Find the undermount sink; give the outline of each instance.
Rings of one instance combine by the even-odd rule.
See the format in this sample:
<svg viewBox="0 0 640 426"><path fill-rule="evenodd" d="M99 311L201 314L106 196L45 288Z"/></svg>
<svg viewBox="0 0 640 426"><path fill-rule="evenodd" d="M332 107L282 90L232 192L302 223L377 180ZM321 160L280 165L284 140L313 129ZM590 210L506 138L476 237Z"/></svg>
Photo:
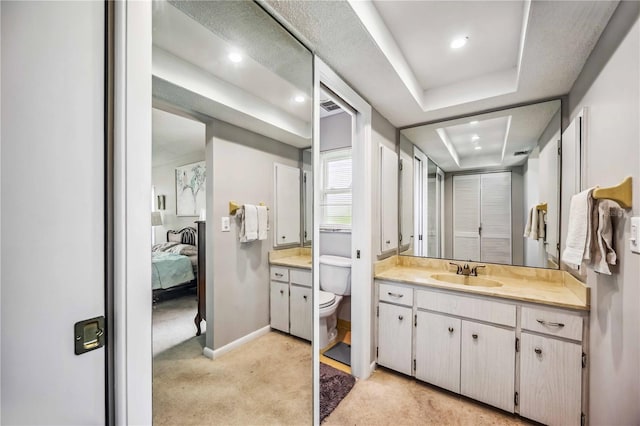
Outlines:
<svg viewBox="0 0 640 426"><path fill-rule="evenodd" d="M450 274L435 274L430 277L435 280L453 284L472 286L485 287L500 287L504 284L498 281L486 278L475 276L469 276Z"/></svg>

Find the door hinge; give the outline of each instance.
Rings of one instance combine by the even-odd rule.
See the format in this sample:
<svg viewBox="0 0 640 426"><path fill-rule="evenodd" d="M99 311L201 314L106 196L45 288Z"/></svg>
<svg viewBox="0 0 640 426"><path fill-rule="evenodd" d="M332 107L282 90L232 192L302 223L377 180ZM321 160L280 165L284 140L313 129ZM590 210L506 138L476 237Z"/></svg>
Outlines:
<svg viewBox="0 0 640 426"><path fill-rule="evenodd" d="M304 175L303 176L303 182L306 183L307 182L307 178L306 174Z"/></svg>
<svg viewBox="0 0 640 426"><path fill-rule="evenodd" d="M422 241L423 238L422 235L419 235L418 238L419 241Z"/></svg>
<svg viewBox="0 0 640 426"><path fill-rule="evenodd" d="M402 233L399 233L399 242L402 242Z"/></svg>
<svg viewBox="0 0 640 426"><path fill-rule="evenodd" d="M517 407L519 404L519 393L517 392L515 392L514 397L514 403Z"/></svg>
<svg viewBox="0 0 640 426"><path fill-rule="evenodd" d="M586 424L586 417L585 413L581 413L581 418L580 422L581 426L585 426Z"/></svg>
<svg viewBox="0 0 640 426"><path fill-rule="evenodd" d="M584 351L581 356L581 358L582 368L586 368L587 364L587 355Z"/></svg>
<svg viewBox="0 0 640 426"><path fill-rule="evenodd" d="M376 317L379 317L379 306L377 306L376 309Z"/></svg>
<svg viewBox="0 0 640 426"><path fill-rule="evenodd" d="M560 249L560 243L557 243L556 246L557 251L561 250Z"/></svg>
<svg viewBox="0 0 640 426"><path fill-rule="evenodd" d="M402 171L403 169L403 161L401 158L399 161L399 170Z"/></svg>
<svg viewBox="0 0 640 426"><path fill-rule="evenodd" d="M521 339L517 338L515 340L515 351L518 352L520 351L520 340Z"/></svg>
<svg viewBox="0 0 640 426"><path fill-rule="evenodd" d="M416 371L416 359L414 359L413 362L413 370Z"/></svg>
<svg viewBox="0 0 640 426"><path fill-rule="evenodd" d="M414 327L417 327L417 314L415 314L414 317Z"/></svg>
<svg viewBox="0 0 640 426"><path fill-rule="evenodd" d="M380 356L379 355L379 349L380 348L376 347L376 357Z"/></svg>
<svg viewBox="0 0 640 426"><path fill-rule="evenodd" d="M360 259L360 250L356 250L356 258L359 259Z"/></svg>
<svg viewBox="0 0 640 426"><path fill-rule="evenodd" d="M307 238L307 230L306 232L305 230L304 235L305 241Z"/></svg>

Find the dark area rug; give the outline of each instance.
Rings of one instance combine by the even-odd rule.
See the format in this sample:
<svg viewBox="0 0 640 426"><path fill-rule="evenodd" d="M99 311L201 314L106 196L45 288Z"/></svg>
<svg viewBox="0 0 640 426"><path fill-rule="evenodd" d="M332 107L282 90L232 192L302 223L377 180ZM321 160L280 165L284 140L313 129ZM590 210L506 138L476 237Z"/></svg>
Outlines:
<svg viewBox="0 0 640 426"><path fill-rule="evenodd" d="M351 375L336 369L326 364L320 363L320 421L322 422L326 417L330 415L333 411L354 386L356 379Z"/></svg>
<svg viewBox="0 0 640 426"><path fill-rule="evenodd" d="M350 349L350 345L343 342L340 342L334 346L330 349L326 351L323 355L334 360L346 365L350 366L350 356L351 354Z"/></svg>

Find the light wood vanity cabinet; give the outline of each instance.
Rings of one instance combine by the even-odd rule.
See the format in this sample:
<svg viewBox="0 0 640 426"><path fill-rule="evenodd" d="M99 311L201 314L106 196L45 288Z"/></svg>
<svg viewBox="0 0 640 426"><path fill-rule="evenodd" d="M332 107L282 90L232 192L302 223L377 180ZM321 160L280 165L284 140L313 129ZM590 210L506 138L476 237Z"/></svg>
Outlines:
<svg viewBox="0 0 640 426"><path fill-rule="evenodd" d="M582 343L584 315L574 311L543 307L522 302L501 300L482 296L469 296L454 292L376 280L378 300L378 364L409 375L414 375L418 379L536 421L552 425L577 425L581 424L583 371L582 364Z"/></svg>
<svg viewBox="0 0 640 426"><path fill-rule="evenodd" d="M313 335L312 306L312 293L311 288L312 282L311 271L307 270L277 266L270 266L270 324L272 328L288 333L307 340L311 340Z"/></svg>

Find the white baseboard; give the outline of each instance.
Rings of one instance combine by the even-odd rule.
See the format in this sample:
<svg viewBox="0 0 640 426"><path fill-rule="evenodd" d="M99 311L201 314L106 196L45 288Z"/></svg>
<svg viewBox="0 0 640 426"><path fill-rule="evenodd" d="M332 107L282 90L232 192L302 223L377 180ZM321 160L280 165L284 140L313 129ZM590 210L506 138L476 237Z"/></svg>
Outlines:
<svg viewBox="0 0 640 426"><path fill-rule="evenodd" d="M257 330L215 350L207 347L203 348L203 355L210 359L214 359L219 357L224 354L249 342L270 332L271 328L270 326L266 326L262 328Z"/></svg>

